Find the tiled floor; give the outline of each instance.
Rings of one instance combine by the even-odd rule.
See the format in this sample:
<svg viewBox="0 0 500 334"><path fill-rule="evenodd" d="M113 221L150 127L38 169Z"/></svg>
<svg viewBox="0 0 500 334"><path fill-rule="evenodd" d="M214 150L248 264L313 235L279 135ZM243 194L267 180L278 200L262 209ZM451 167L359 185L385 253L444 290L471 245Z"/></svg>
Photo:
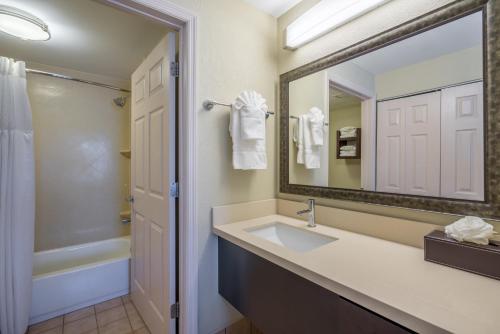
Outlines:
<svg viewBox="0 0 500 334"><path fill-rule="evenodd" d="M129 297L130 296L124 296L88 307L30 326L27 334L129 334L148 334L150 333Z"/></svg>

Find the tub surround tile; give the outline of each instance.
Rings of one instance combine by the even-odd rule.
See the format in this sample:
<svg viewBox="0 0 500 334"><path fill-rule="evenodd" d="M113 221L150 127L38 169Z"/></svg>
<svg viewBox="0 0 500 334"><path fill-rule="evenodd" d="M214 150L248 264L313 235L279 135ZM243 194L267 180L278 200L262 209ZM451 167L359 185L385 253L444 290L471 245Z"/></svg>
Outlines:
<svg viewBox="0 0 500 334"><path fill-rule="evenodd" d="M128 318L124 318L110 323L104 326L99 328L99 333L102 334L123 334L132 333L132 329L129 322Z"/></svg>
<svg viewBox="0 0 500 334"><path fill-rule="evenodd" d="M97 329L97 323L95 315L91 315L91 316L78 320L69 323L64 325L64 334L82 334Z"/></svg>
<svg viewBox="0 0 500 334"><path fill-rule="evenodd" d="M52 329L59 327L63 325L63 316L53 318L33 325L29 327L28 334L40 334Z"/></svg>
<svg viewBox="0 0 500 334"><path fill-rule="evenodd" d="M113 308L117 306L122 305L122 301L121 297L119 297L95 305L95 309L96 313L99 313L109 309Z"/></svg>
<svg viewBox="0 0 500 334"><path fill-rule="evenodd" d="M97 322L99 327L103 327L109 323L127 317L124 306L122 305L115 307L104 311L99 313L97 313Z"/></svg>
<svg viewBox="0 0 500 334"><path fill-rule="evenodd" d="M90 306L85 308L77 310L68 314L64 315L64 324L74 321L87 317L88 317L95 314L94 306Z"/></svg>

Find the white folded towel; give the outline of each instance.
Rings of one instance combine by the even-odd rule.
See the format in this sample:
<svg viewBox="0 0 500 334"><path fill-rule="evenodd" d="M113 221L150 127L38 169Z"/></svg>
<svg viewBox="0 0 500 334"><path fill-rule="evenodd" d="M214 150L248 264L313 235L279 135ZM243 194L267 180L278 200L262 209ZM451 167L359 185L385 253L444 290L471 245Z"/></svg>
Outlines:
<svg viewBox="0 0 500 334"><path fill-rule="evenodd" d="M341 151L339 155L339 156L344 157L352 157L356 156L356 152L354 151Z"/></svg>
<svg viewBox="0 0 500 334"><path fill-rule="evenodd" d="M233 148L233 168L246 170L251 169L267 169L267 160L265 134L265 112L264 115L264 129L253 131L256 127L253 130L249 124L248 129L250 129L246 135L255 136L261 136L257 133L260 131L264 131L263 139L249 139L243 138L242 133L244 128L247 129L247 127L242 127L242 111L243 107L248 105L255 106L255 104L252 104L251 99L258 98L253 94L245 94L248 92L243 92L233 104L230 116L230 120L229 131L232 138Z"/></svg>
<svg viewBox="0 0 500 334"><path fill-rule="evenodd" d="M302 117L298 117L298 119L295 125L293 133L294 134L293 139L297 147L297 164L304 164L304 120Z"/></svg>
<svg viewBox="0 0 500 334"><path fill-rule="evenodd" d="M297 125L294 131L294 140L297 146L297 164L304 164L306 169L315 169L320 168L321 146L313 145L312 143L312 139L310 121L310 114L306 114L300 116L298 120Z"/></svg>
<svg viewBox="0 0 500 334"><path fill-rule="evenodd" d="M268 106L266 104L266 100L258 93L254 91L243 91L237 98L233 106L240 112L240 134L242 139L265 139L265 116L268 110Z"/></svg>
<svg viewBox="0 0 500 334"><path fill-rule="evenodd" d="M356 137L357 134L356 133L357 129L356 128L351 126L347 126L340 129L339 128L340 134L340 138L345 138Z"/></svg>
<svg viewBox="0 0 500 334"><path fill-rule="evenodd" d="M345 126L347 127L343 127L338 130L341 132L351 132L356 130L356 128L351 126Z"/></svg>
<svg viewBox="0 0 500 334"><path fill-rule="evenodd" d="M318 146L322 146L324 141L324 130L325 116L322 110L316 107L312 107L309 112L309 120L310 118L309 126L310 124L311 141L312 145Z"/></svg>
<svg viewBox="0 0 500 334"><path fill-rule="evenodd" d="M345 145L340 147L340 151L354 151L356 150L356 146L352 145Z"/></svg>

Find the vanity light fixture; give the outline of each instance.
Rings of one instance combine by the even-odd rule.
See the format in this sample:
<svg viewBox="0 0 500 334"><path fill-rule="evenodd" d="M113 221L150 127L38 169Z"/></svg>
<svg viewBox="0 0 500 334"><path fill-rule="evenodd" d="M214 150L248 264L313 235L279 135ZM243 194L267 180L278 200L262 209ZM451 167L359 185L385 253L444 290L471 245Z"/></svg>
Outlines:
<svg viewBox="0 0 500 334"><path fill-rule="evenodd" d="M44 41L49 40L51 36L47 24L37 17L25 11L9 6L0 5L0 31L5 33L25 40Z"/></svg>
<svg viewBox="0 0 500 334"><path fill-rule="evenodd" d="M303 45L364 14L390 1L391 0L322 0L286 27L285 32L285 48L290 49L295 49Z"/></svg>

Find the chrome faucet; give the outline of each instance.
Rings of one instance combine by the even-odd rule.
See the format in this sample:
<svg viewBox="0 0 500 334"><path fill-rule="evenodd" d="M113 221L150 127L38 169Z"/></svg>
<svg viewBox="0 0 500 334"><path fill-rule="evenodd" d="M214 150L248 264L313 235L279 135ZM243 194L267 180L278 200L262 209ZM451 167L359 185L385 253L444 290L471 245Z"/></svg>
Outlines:
<svg viewBox="0 0 500 334"><path fill-rule="evenodd" d="M313 199L308 199L306 203L308 203L308 209L305 209L297 212L298 215L302 215L308 213L308 227L314 227L316 226L315 219L315 200Z"/></svg>

